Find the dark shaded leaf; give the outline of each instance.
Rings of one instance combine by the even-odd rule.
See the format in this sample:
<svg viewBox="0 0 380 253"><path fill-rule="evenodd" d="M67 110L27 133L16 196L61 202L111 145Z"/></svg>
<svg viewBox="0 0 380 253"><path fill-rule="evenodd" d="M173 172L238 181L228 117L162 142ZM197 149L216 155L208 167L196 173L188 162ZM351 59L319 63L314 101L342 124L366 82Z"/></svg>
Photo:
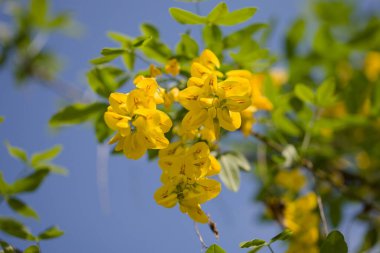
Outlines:
<svg viewBox="0 0 380 253"><path fill-rule="evenodd" d="M0 217L0 230L9 235L22 239L29 240L33 241L35 238L25 226L20 222L12 218L2 217Z"/></svg>
<svg viewBox="0 0 380 253"><path fill-rule="evenodd" d="M338 231L333 231L329 233L329 234L322 244L320 253L346 253L348 252L348 248L343 235Z"/></svg>
<svg viewBox="0 0 380 253"><path fill-rule="evenodd" d="M10 193L13 194L17 194L27 192L32 192L36 190L40 185L48 174L49 174L49 170L47 169L42 169L37 171L26 177L17 180L11 185L10 186Z"/></svg>
<svg viewBox="0 0 380 253"><path fill-rule="evenodd" d="M108 106L107 104L98 102L90 104L73 104L63 108L58 112L54 115L52 117L49 122L51 126L60 126L66 124L80 124L92 119L97 115L99 111L104 111Z"/></svg>

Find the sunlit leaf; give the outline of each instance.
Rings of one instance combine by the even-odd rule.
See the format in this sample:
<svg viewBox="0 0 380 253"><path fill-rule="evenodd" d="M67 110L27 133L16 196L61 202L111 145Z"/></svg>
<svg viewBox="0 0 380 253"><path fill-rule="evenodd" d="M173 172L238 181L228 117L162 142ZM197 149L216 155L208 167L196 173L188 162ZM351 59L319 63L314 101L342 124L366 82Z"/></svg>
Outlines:
<svg viewBox="0 0 380 253"><path fill-rule="evenodd" d="M147 37L151 37L155 39L158 39L160 36L159 31L154 25L147 23L142 23L140 26L141 33L145 36Z"/></svg>
<svg viewBox="0 0 380 253"><path fill-rule="evenodd" d="M206 17L201 16L185 10L179 8L175 8L173 7L168 9L172 17L178 22L182 24L205 24L207 21Z"/></svg>
<svg viewBox="0 0 380 253"><path fill-rule="evenodd" d="M56 226L54 226L47 229L38 235L38 237L40 240L44 240L53 239L61 236L65 233Z"/></svg>
<svg viewBox="0 0 380 253"><path fill-rule="evenodd" d="M32 245L25 249L23 253L40 253L40 250L38 246L34 245Z"/></svg>
<svg viewBox="0 0 380 253"><path fill-rule="evenodd" d="M213 23L220 18L221 18L227 14L228 14L228 8L226 3L225 2L221 2L213 8L209 14L208 13L207 19L209 23Z"/></svg>
<svg viewBox="0 0 380 253"><path fill-rule="evenodd" d="M244 22L250 19L256 13L257 9L258 8L251 7L248 7L233 11L221 17L214 21L215 24L219 25L230 26L239 24Z"/></svg>
<svg viewBox="0 0 380 253"><path fill-rule="evenodd" d="M209 246L205 253L226 253L224 249L219 246L215 244L214 244L210 246Z"/></svg>
<svg viewBox="0 0 380 253"><path fill-rule="evenodd" d="M36 211L19 199L14 197L9 197L11 198L7 199L7 202L11 209L18 213L19 214L25 217L28 217L33 218L38 220L39 218L39 217Z"/></svg>
<svg viewBox="0 0 380 253"><path fill-rule="evenodd" d="M292 235L292 231L288 229L285 229L285 230L275 236L271 239L269 243L270 243L270 244L279 240L283 240L281 241L288 240Z"/></svg>
<svg viewBox="0 0 380 253"><path fill-rule="evenodd" d="M245 241L240 243L240 248L244 248L257 247L264 246L266 245L266 241L264 240L258 239L254 239L250 241Z"/></svg>
<svg viewBox="0 0 380 253"><path fill-rule="evenodd" d="M314 93L308 86L301 84L297 84L294 91L296 96L300 99L305 102L313 103L314 99Z"/></svg>
<svg viewBox="0 0 380 253"><path fill-rule="evenodd" d="M6 142L6 146L8 150L8 153L13 157L22 161L26 163L28 160L28 158L26 152L20 148L15 146L12 146L10 143Z"/></svg>
<svg viewBox="0 0 380 253"><path fill-rule="evenodd" d="M55 145L55 146L51 148L41 152L33 154L31 157L31 164L33 166L31 167L36 166L42 162L44 162L49 161L53 159L61 152L63 147L60 145Z"/></svg>
<svg viewBox="0 0 380 253"><path fill-rule="evenodd" d="M334 94L335 88L335 81L332 79L328 79L322 83L318 88L316 94L316 101L317 105L322 106L327 106L332 104L335 100Z"/></svg>

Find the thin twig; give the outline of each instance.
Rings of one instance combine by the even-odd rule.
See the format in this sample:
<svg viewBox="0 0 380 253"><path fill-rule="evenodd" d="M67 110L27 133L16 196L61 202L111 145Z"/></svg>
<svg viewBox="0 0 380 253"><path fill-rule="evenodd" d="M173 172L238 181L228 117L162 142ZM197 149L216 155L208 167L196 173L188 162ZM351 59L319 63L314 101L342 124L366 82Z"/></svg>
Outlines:
<svg viewBox="0 0 380 253"><path fill-rule="evenodd" d="M328 227L327 220L325 214L322 200L320 195L318 195L317 198L318 206L320 213L321 218L324 230L325 236L327 236L329 232Z"/></svg>
<svg viewBox="0 0 380 253"><path fill-rule="evenodd" d="M275 253L274 252L270 245L269 244L267 245L269 249L271 252L271 253Z"/></svg>
<svg viewBox="0 0 380 253"><path fill-rule="evenodd" d="M202 247L202 250L209 248L208 247L204 241L204 240L199 230L198 225L195 221L194 223L194 227L197 235Z"/></svg>

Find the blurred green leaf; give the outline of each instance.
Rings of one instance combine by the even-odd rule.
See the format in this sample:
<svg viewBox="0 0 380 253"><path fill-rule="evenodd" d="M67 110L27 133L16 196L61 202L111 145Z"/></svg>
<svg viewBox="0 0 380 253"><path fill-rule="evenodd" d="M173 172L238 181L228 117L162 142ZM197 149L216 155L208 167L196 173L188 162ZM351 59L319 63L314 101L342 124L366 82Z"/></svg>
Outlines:
<svg viewBox="0 0 380 253"><path fill-rule="evenodd" d="M335 81L332 79L328 79L322 83L318 88L316 94L316 101L317 105L322 106L322 107L331 105L335 100L334 94L335 90Z"/></svg>
<svg viewBox="0 0 380 253"><path fill-rule="evenodd" d="M11 198L7 199L7 202L11 209L18 213L19 214L25 217L28 217L33 218L37 220L39 219L39 217L36 211L19 199L14 197L9 197Z"/></svg>
<svg viewBox="0 0 380 253"><path fill-rule="evenodd" d="M130 42L131 38L124 34L117 32L109 31L111 32L107 32L107 36L114 41L119 43L121 44L125 44L129 42Z"/></svg>
<svg viewBox="0 0 380 253"><path fill-rule="evenodd" d="M8 243L2 240L0 240L0 245L3 250L3 253L17 253L14 247Z"/></svg>
<svg viewBox="0 0 380 253"><path fill-rule="evenodd" d="M214 25L205 25L202 32L203 38L205 45L205 47L213 51L216 55L220 57L222 55L223 47L223 43L222 38L223 40L223 35L221 30L218 26Z"/></svg>
<svg viewBox="0 0 380 253"><path fill-rule="evenodd" d="M226 48L232 48L237 47L242 44L241 43L242 41L252 37L255 33L259 31L268 27L268 25L263 23L258 23L250 25L249 25L245 27L226 36L223 40L223 44L224 44Z"/></svg>
<svg viewBox="0 0 380 253"><path fill-rule="evenodd" d="M142 23L140 26L141 33L145 36L148 37L152 37L154 39L159 39L160 36L159 31L154 25L147 23Z"/></svg>
<svg viewBox="0 0 380 253"><path fill-rule="evenodd" d="M17 180L11 185L10 186L10 193L13 194L17 194L27 192L32 192L36 190L40 185L48 174L49 174L49 170L47 169L41 169L27 176L28 177L21 178Z"/></svg>
<svg viewBox="0 0 380 253"><path fill-rule="evenodd" d="M52 117L49 122L51 126L58 126L66 124L78 124L83 123L93 118L97 115L99 111L104 111L108 106L107 104L98 102L88 104L73 104L63 108L58 112L54 115Z"/></svg>
<svg viewBox="0 0 380 253"><path fill-rule="evenodd" d="M180 42L177 44L176 49L176 54L181 55L183 55L190 59L193 59L198 56L199 52L199 48L197 43L190 35L186 34L182 34Z"/></svg>
<svg viewBox="0 0 380 253"><path fill-rule="evenodd" d="M47 170L53 173L59 174L62 175L67 175L68 173L67 169L57 165L48 163L47 164L43 164L36 167L35 169L38 170Z"/></svg>
<svg viewBox="0 0 380 253"><path fill-rule="evenodd" d="M25 250L23 253L40 253L40 250L38 246L34 245L33 245L31 246L30 246L26 249Z"/></svg>
<svg viewBox="0 0 380 253"><path fill-rule="evenodd" d="M131 52L126 54L123 54L122 59L125 66L130 70L134 70L135 61L136 57L135 52L134 50L131 50Z"/></svg>
<svg viewBox="0 0 380 253"><path fill-rule="evenodd" d="M213 22L218 25L231 26L239 24L244 22L250 19L256 13L257 9L258 8L251 7L248 7L230 12L218 18L218 19Z"/></svg>
<svg viewBox="0 0 380 253"><path fill-rule="evenodd" d="M20 222L12 218L4 217L0 217L0 230L7 234L21 239L34 241L36 239L35 238L25 226Z"/></svg>
<svg viewBox="0 0 380 253"><path fill-rule="evenodd" d="M48 28L53 29L63 28L69 25L71 21L71 17L70 13L60 13L47 23Z"/></svg>
<svg viewBox="0 0 380 253"><path fill-rule="evenodd" d="M101 54L105 56L114 55L118 55L118 56L123 54L129 51L125 50L127 49L119 48L104 48L101 50Z"/></svg>
<svg viewBox="0 0 380 253"><path fill-rule="evenodd" d="M129 80L129 75L121 69L115 67L109 66L96 66L90 70L87 74L87 79L89 84L93 91L104 98L108 98L111 93L116 91Z"/></svg>
<svg viewBox="0 0 380 253"><path fill-rule="evenodd" d="M224 249L219 246L215 244L214 244L210 246L209 246L205 253L226 253Z"/></svg>
<svg viewBox="0 0 380 253"><path fill-rule="evenodd" d="M0 172L0 195L5 196L8 194L9 189L9 185L5 180L3 176L3 174L1 170Z"/></svg>
<svg viewBox="0 0 380 253"><path fill-rule="evenodd" d="M332 231L332 233L331 231L325 240L324 240L322 244L320 253L338 253L336 252L342 253L346 253L348 252L348 248L343 235L338 231Z"/></svg>
<svg viewBox="0 0 380 253"><path fill-rule="evenodd" d="M172 17L178 22L182 24L205 24L207 21L206 17L201 16L185 10L179 8L175 8L173 7L168 9Z"/></svg>
<svg viewBox="0 0 380 253"><path fill-rule="evenodd" d="M314 101L314 92L307 86L303 84L297 84L294 91L296 96L300 99L305 102L313 103Z"/></svg>
<svg viewBox="0 0 380 253"><path fill-rule="evenodd" d="M254 239L250 241L245 241L240 243L240 248L244 248L259 247L261 246L262 247L266 245L267 244L265 240L258 239Z"/></svg>
<svg viewBox="0 0 380 253"><path fill-rule="evenodd" d="M4 117L0 116L0 123L3 123L4 121Z"/></svg>
<svg viewBox="0 0 380 253"><path fill-rule="evenodd" d="M36 166L42 162L50 161L51 160L55 158L61 152L63 147L60 145L55 145L55 146L51 148L41 152L33 154L31 157L31 165L32 167Z"/></svg>
<svg viewBox="0 0 380 253"><path fill-rule="evenodd" d="M96 137L97 137L99 143L103 143L107 138L113 134L113 130L111 129L105 124L104 119L104 113L100 113L98 117L94 122L95 128Z"/></svg>
<svg viewBox="0 0 380 253"><path fill-rule="evenodd" d="M207 21L212 24L220 18L221 18L227 14L229 13L227 5L225 2L221 2L215 6L208 15L207 17Z"/></svg>
<svg viewBox="0 0 380 253"><path fill-rule="evenodd" d="M156 61L163 64L166 64L169 59L172 55L170 48L165 44L160 41L156 40L150 40L148 43L139 48L148 58Z"/></svg>
<svg viewBox="0 0 380 253"><path fill-rule="evenodd" d="M285 230L275 236L270 240L269 244L273 244L272 243L277 241L280 240L285 241L283 240L288 240L292 235L292 231L288 229L285 229Z"/></svg>
<svg viewBox="0 0 380 253"><path fill-rule="evenodd" d="M47 19L48 9L49 8L48 4L48 0L30 0L30 13L33 20L38 26L42 27L44 26Z"/></svg>
<svg viewBox="0 0 380 253"><path fill-rule="evenodd" d="M38 235L38 238L42 240L43 240L53 239L61 236L65 233L56 226L54 226L47 229Z"/></svg>
<svg viewBox="0 0 380 253"><path fill-rule="evenodd" d="M144 44L149 42L153 37L151 36L147 37L137 37L133 42L132 46L136 48L141 46L144 45Z"/></svg>
<svg viewBox="0 0 380 253"><path fill-rule="evenodd" d="M278 129L283 131L288 134L294 136L299 136L301 133L300 129L293 123L293 121L288 118L285 113L281 108L279 108L274 111L272 115L272 119L275 125Z"/></svg>
<svg viewBox="0 0 380 253"><path fill-rule="evenodd" d="M112 61L118 57L120 55L115 54L111 55L103 56L92 59L90 61L91 64L96 65L104 64Z"/></svg>
<svg viewBox="0 0 380 253"><path fill-rule="evenodd" d="M287 57L292 58L296 51L298 45L303 38L305 33L306 27L306 21L301 18L297 18L293 23L288 30L285 39L285 48Z"/></svg>
<svg viewBox="0 0 380 253"><path fill-rule="evenodd" d="M6 142L6 146L8 150L8 153L13 157L22 161L26 163L28 160L28 158L26 152L22 149L18 147L14 146L13 147L10 143Z"/></svg>

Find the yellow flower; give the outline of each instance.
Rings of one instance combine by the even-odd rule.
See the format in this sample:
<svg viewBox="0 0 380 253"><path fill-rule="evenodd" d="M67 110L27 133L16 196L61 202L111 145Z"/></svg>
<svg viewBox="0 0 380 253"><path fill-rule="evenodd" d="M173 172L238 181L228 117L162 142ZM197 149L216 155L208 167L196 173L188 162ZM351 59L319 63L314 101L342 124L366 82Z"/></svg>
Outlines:
<svg viewBox="0 0 380 253"><path fill-rule="evenodd" d="M169 143L164 134L169 131L172 125L171 119L163 112L156 109L155 97L158 87L157 82L152 78L139 77L135 83L138 88L126 94L120 93L112 93L109 98L110 105L107 111L104 115L105 122L109 127L118 133L110 140L110 144L117 143L115 150L118 151L122 150L127 157L133 159L138 159L143 156L147 149L161 149L167 147Z"/></svg>
<svg viewBox="0 0 380 253"><path fill-rule="evenodd" d="M251 103L251 87L247 79L239 77L230 77L223 81L218 82L218 76L223 76L214 71L214 68L219 67L220 63L216 56L209 50L205 50L201 55L197 62L192 63L191 72L192 76L188 81L186 89L180 91L178 98L179 102L189 111L182 120L182 125L189 129L197 129L202 126L213 131L218 139L219 129L221 127L229 131L233 131L239 128L241 124L241 119L240 112L247 108Z"/></svg>
<svg viewBox="0 0 380 253"><path fill-rule="evenodd" d="M180 70L180 66L177 60L177 59L174 58L174 59L169 60L167 64L165 66L165 72L174 76L177 76L179 74Z"/></svg>
<svg viewBox="0 0 380 253"><path fill-rule="evenodd" d="M152 64L150 64L149 69L150 77L153 77L154 78L158 76L162 75L162 74L161 70L154 65Z"/></svg>
<svg viewBox="0 0 380 253"><path fill-rule="evenodd" d="M181 212L187 214L194 220L201 223L206 223L208 218L201 208L200 205L211 199L216 197L221 191L221 186L218 181L206 178L206 176L211 176L219 173L221 168L219 163L210 153L209 147L203 142L199 142L191 146L186 146L181 142L176 142L171 144L165 149L159 151L159 165L163 172L161 178L163 185L155 193L154 198L158 204L168 208L174 207L178 202Z"/></svg>
<svg viewBox="0 0 380 253"><path fill-rule="evenodd" d="M278 185L282 187L295 193L299 192L305 185L306 184L306 180L305 176L301 173L300 169L295 169L288 171L282 170L276 175L275 180L276 185Z"/></svg>
<svg viewBox="0 0 380 253"><path fill-rule="evenodd" d="M319 252L317 245L319 237L319 217L315 210L317 207L317 197L313 192L301 197L292 202L285 202L284 220L284 224L286 228L290 229L293 233L287 253L306 252Z"/></svg>
<svg viewBox="0 0 380 253"><path fill-rule="evenodd" d="M270 70L269 74L272 80L272 83L275 85L273 86L279 87L286 83L288 81L289 77L288 73L283 69L279 68L275 68L271 70Z"/></svg>
<svg viewBox="0 0 380 253"><path fill-rule="evenodd" d="M366 55L364 65L364 71L367 78L371 81L375 81L379 78L380 74L380 52L373 51L371 52L370 52Z"/></svg>

